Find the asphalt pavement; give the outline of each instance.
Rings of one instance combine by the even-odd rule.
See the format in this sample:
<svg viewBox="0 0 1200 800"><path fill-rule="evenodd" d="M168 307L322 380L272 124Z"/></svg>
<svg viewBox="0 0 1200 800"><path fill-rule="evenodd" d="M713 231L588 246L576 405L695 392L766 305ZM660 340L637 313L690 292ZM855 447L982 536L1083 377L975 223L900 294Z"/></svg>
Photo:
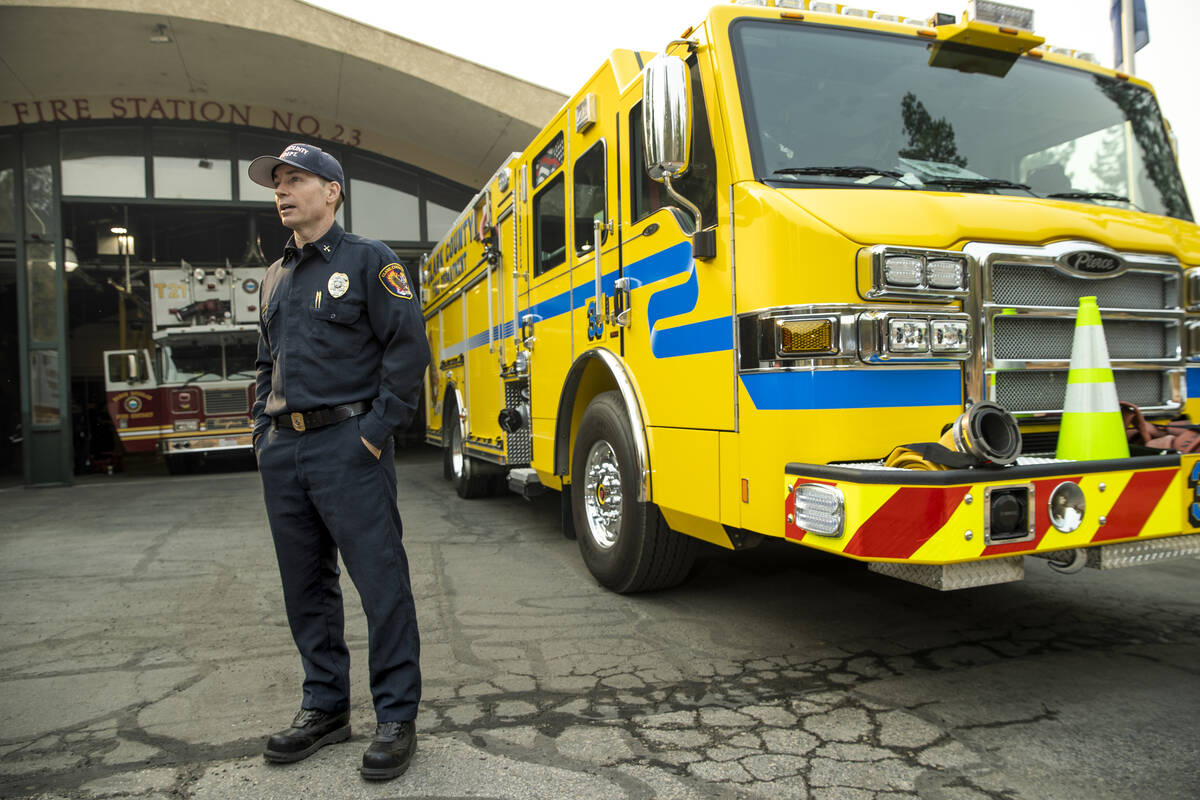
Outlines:
<svg viewBox="0 0 1200 800"><path fill-rule="evenodd" d="M294 765L269 765L260 757L266 734L286 726L299 705L300 665L288 632L257 472L231 468L172 478L157 470L83 478L69 489L0 488L0 798L286 799L291 798L760 798L976 800L1195 800L1200 788L1200 559L1063 576L1030 559L1025 582L942 594L869 572L861 565L776 541L744 553L711 552L684 587L646 595L617 596L594 584L573 542L561 537L556 494L528 501L512 496L462 502L442 479L439 453L420 447L399 451L400 501L421 629L424 682L417 754L407 775L387 783L366 783L356 770L374 727L367 683L365 622L350 582L344 582L353 670L352 739Z"/></svg>

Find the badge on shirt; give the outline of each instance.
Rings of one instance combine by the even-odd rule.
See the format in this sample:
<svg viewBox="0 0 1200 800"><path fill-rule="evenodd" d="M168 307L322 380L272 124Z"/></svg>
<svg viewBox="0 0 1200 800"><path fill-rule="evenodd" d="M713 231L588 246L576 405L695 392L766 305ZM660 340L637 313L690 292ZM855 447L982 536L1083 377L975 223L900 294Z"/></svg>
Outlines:
<svg viewBox="0 0 1200 800"><path fill-rule="evenodd" d="M332 298L340 298L348 291L349 285L349 279L347 274L338 272L332 274L328 280L327 286L329 293Z"/></svg>
<svg viewBox="0 0 1200 800"><path fill-rule="evenodd" d="M380 281L389 292L398 298L412 299L413 295L408 283L405 271L399 263L391 263L382 268L379 274Z"/></svg>

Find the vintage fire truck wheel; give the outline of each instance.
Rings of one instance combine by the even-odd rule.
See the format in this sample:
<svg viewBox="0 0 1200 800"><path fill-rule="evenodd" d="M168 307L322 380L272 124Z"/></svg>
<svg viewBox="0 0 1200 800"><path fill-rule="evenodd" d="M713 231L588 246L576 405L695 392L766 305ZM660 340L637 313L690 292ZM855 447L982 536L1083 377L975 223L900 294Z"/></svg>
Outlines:
<svg viewBox="0 0 1200 800"><path fill-rule="evenodd" d="M486 469L484 464L466 454L464 450L462 434L456 403L447 402L444 417L444 456L448 461L451 475L457 494L464 499L477 498L487 494L491 485L491 472Z"/></svg>
<svg viewBox="0 0 1200 800"><path fill-rule="evenodd" d="M697 541L669 529L654 504L638 502L638 478L635 467L633 436L619 393L606 392L593 399L581 420L572 461L572 507L577 538L584 561L599 583L618 593L630 593L669 587L678 584L687 577L695 558Z"/></svg>

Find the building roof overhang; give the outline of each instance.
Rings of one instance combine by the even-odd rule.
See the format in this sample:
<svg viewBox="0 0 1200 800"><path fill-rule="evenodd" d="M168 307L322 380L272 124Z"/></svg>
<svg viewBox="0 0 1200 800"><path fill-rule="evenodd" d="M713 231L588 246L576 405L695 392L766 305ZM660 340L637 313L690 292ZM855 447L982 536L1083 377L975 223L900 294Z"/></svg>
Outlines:
<svg viewBox="0 0 1200 800"><path fill-rule="evenodd" d="M0 0L0 126L88 119L160 119L225 123L273 129L285 135L352 145L400 160L472 187L480 186L513 151L522 150L567 99L564 95L296 0L257 0L253 3L173 0Z"/></svg>

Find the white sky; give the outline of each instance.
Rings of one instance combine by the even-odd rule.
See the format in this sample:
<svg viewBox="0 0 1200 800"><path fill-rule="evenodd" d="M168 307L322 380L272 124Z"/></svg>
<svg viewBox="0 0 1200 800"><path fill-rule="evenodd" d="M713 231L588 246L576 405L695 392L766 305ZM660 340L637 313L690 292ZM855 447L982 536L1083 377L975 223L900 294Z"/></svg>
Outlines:
<svg viewBox="0 0 1200 800"><path fill-rule="evenodd" d="M704 16L714 0L448 0L305 0L310 3L566 94L572 94L616 48L658 50ZM1154 85L1162 109L1177 135L1182 171L1194 212L1200 213L1200 115L1194 62L1187 56L1200 34L1200 0L1145 0L1151 40L1135 57L1135 74ZM1113 67L1113 45L1109 11L1112 0L1007 0L1035 10L1035 31L1050 44L1093 52L1102 65ZM966 0L866 0L853 5L906 16L928 17L938 10L960 16Z"/></svg>

